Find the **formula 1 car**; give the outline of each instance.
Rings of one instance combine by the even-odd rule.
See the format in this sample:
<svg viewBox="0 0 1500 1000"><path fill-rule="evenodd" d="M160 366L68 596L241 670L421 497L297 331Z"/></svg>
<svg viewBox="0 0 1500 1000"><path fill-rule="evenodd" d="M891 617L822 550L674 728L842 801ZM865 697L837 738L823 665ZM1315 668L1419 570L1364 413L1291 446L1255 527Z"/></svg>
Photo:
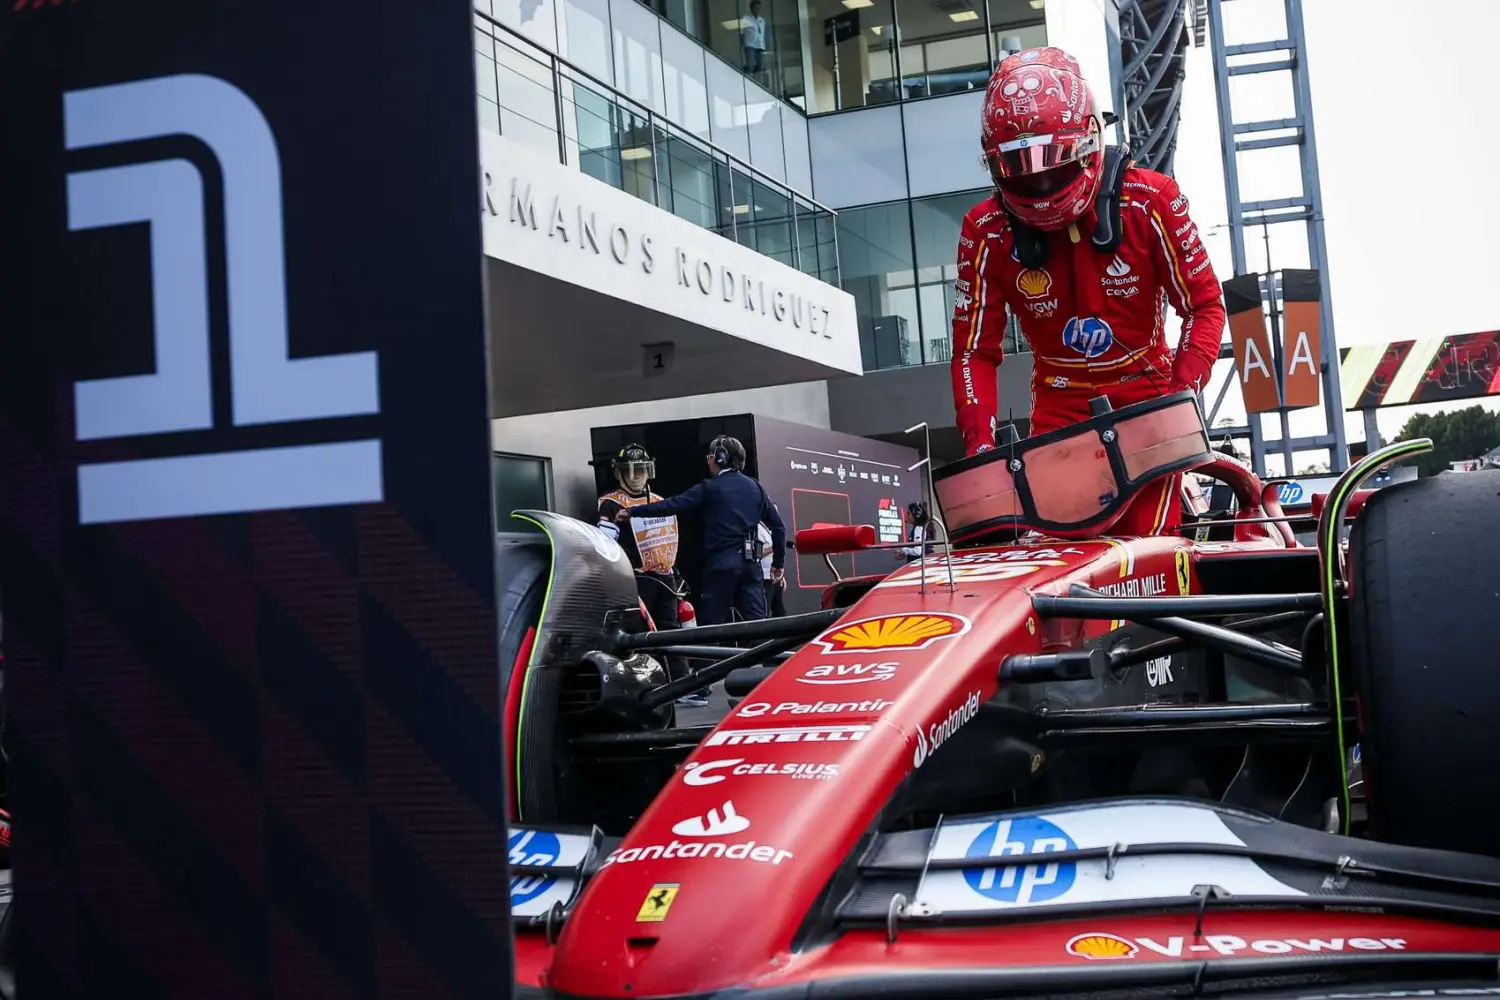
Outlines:
<svg viewBox="0 0 1500 1000"><path fill-rule="evenodd" d="M1210 447L1196 398L1185 392L1128 407L929 472L935 507L928 556L885 576L838 579L816 613L661 633L646 627L627 559L592 525L547 512L516 512L546 533L500 549L506 740L512 756L511 894L520 995L582 997L1059 995L1105 989L1327 987L1467 978L1495 993L1500 954L1500 780L1493 762L1500 710L1490 624L1500 619L1500 473L1443 476L1360 493L1361 480L1431 444L1402 441L1364 457L1316 502L1317 546L1298 546L1271 484ZM1182 532L1170 537L1108 537L1125 504L1148 482L1190 471L1230 486L1232 509L1206 511L1196 490ZM798 558L877 547L869 526L820 526L796 533ZM721 681L737 702L716 725L677 726L675 699ZM668 681L663 656L712 662L692 676Z"/></svg>

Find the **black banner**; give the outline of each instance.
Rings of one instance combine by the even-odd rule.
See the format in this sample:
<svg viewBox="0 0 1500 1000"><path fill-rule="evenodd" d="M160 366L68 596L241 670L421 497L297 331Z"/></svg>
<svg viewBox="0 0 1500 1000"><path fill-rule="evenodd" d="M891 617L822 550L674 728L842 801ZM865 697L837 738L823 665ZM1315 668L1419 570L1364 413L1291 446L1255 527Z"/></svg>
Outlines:
<svg viewBox="0 0 1500 1000"><path fill-rule="evenodd" d="M511 984L497 648L471 13L465 6L378 0L355 7L284 0L29 0L0 7L0 424L0 561L20 958L21 996L250 997L504 996Z"/></svg>

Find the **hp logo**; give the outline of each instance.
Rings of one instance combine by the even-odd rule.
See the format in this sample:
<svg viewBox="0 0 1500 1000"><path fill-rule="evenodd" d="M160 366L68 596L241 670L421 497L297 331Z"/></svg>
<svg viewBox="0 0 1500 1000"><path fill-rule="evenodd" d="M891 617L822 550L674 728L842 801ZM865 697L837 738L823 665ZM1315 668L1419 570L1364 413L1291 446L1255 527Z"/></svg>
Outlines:
<svg viewBox="0 0 1500 1000"><path fill-rule="evenodd" d="M1064 345L1087 358L1092 359L1099 357L1113 345L1112 329L1106 322L1096 317L1074 317L1069 319L1064 328L1062 338Z"/></svg>
<svg viewBox="0 0 1500 1000"><path fill-rule="evenodd" d="M963 876L970 888L989 899L1017 905L1026 905L1054 899L1067 893L1076 879L1076 862L1061 862L993 869L964 869ZM970 845L966 853L966 858L1006 858L1076 850L1076 844L1067 834L1054 824L1038 817L999 820L984 827Z"/></svg>
<svg viewBox="0 0 1500 1000"><path fill-rule="evenodd" d="M545 866L555 864L561 856L561 847L557 836L546 831L512 831L508 840L510 865ZM513 907L532 901L557 883L556 877L533 875L519 875L512 877L510 884L510 899Z"/></svg>
<svg viewBox="0 0 1500 1000"><path fill-rule="evenodd" d="M1299 482L1292 481L1281 484L1278 495L1279 502L1284 505L1297 503L1302 500L1305 490Z"/></svg>

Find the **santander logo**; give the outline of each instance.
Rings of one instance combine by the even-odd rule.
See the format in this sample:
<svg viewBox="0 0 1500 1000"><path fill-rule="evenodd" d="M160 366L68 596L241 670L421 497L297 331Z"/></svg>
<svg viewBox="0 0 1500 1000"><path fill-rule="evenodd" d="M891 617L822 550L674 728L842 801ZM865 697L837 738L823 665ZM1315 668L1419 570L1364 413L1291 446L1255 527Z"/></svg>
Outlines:
<svg viewBox="0 0 1500 1000"><path fill-rule="evenodd" d="M689 817L675 824L671 830L675 835L688 837L712 837L732 835L747 830L751 824L749 819L737 814L732 801L726 800L721 807L709 810L706 815Z"/></svg>
<svg viewBox="0 0 1500 1000"><path fill-rule="evenodd" d="M917 731L917 744L914 751L912 765L914 769L921 767L932 753L955 734L960 728L978 714L981 703L979 690L974 690L964 701L954 708L940 721L932 724L925 733L920 727Z"/></svg>

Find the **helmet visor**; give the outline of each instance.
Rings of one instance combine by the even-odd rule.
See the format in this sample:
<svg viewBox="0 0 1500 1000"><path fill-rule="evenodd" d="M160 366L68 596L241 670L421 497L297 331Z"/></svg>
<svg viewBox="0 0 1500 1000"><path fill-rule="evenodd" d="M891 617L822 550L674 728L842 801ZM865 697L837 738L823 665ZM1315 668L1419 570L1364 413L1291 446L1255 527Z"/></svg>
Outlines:
<svg viewBox="0 0 1500 1000"><path fill-rule="evenodd" d="M1097 132L1069 135L1040 135L1021 138L1001 143L992 155L992 169L998 181L1034 175L1079 161L1100 149L1100 138Z"/></svg>
<svg viewBox="0 0 1500 1000"><path fill-rule="evenodd" d="M621 460L616 463L616 470L622 476L631 480L649 480L655 478L655 465L654 460Z"/></svg>
<svg viewBox="0 0 1500 1000"><path fill-rule="evenodd" d="M998 185L1006 193L1014 197L1031 200L1046 199L1066 189L1079 175L1083 168L1079 162L1074 162L1036 173L999 179Z"/></svg>

